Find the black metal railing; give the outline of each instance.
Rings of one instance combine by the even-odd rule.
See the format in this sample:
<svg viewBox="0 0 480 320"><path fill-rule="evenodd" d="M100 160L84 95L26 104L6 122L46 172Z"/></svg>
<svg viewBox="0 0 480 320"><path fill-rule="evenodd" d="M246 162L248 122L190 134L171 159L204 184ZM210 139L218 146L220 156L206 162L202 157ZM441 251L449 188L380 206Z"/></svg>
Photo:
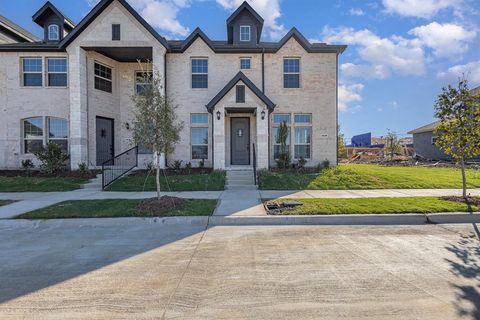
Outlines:
<svg viewBox="0 0 480 320"><path fill-rule="evenodd" d="M109 185L115 181L123 176L138 165L138 145L102 163L102 189L104 189Z"/></svg>
<svg viewBox="0 0 480 320"><path fill-rule="evenodd" d="M256 147L254 143L253 146L253 168L254 180L254 184L257 185L257 166L256 151Z"/></svg>

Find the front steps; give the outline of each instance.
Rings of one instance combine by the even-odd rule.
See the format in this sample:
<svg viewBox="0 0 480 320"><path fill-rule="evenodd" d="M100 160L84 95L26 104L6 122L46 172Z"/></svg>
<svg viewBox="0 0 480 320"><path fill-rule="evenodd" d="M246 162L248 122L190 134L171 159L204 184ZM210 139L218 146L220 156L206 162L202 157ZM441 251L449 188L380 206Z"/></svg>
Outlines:
<svg viewBox="0 0 480 320"><path fill-rule="evenodd" d="M241 170L227 170L226 183L226 190L253 190L257 189L256 185L255 185L253 169L243 169Z"/></svg>

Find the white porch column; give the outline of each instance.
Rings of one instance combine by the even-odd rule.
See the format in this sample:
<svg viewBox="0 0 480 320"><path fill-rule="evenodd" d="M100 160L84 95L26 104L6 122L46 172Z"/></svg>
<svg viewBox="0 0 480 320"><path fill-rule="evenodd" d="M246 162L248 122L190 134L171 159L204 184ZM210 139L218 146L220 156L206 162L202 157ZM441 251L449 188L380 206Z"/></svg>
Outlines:
<svg viewBox="0 0 480 320"><path fill-rule="evenodd" d="M78 165L83 162L89 164L88 153L88 124L87 101L87 63L85 50L78 46L67 48L69 59L69 79L70 101L70 153L71 169L74 170L78 169Z"/></svg>
<svg viewBox="0 0 480 320"><path fill-rule="evenodd" d="M166 93L166 85L165 80L166 82L165 71L166 73L165 66L165 53L166 51L164 47L160 45L156 45L152 47L152 70L155 76L157 74L160 76L162 88L161 91L164 96ZM160 168L165 170L166 166L166 158L164 153L160 153ZM154 154L154 163L156 163L156 157Z"/></svg>
<svg viewBox="0 0 480 320"><path fill-rule="evenodd" d="M226 150L225 127L225 111L224 106L217 106L213 111L213 137L214 159L214 169L225 169L225 161L226 163L225 154ZM217 118L217 111L220 111L221 116L219 121Z"/></svg>
<svg viewBox="0 0 480 320"><path fill-rule="evenodd" d="M268 153L269 147L268 138L269 140L268 127L268 110L265 110L266 116L265 114L265 119L262 120L261 113L264 108L262 107L257 107L256 118L256 135L257 133L256 141L257 161L257 165L258 169L267 169L269 166L269 157Z"/></svg>

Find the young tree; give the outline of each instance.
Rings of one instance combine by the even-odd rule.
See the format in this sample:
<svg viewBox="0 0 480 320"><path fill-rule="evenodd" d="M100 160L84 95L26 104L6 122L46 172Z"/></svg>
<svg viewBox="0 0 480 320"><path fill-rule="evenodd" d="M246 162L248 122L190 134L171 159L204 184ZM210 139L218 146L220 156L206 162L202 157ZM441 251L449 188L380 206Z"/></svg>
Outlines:
<svg viewBox="0 0 480 320"><path fill-rule="evenodd" d="M387 134L385 138L385 152L390 155L390 159L393 159L394 154L396 153L400 153L401 151L401 146L398 137L396 133L389 130L388 130Z"/></svg>
<svg viewBox="0 0 480 320"><path fill-rule="evenodd" d="M286 169L290 166L291 162L291 157L289 148L287 146L287 140L289 136L289 128L286 122L282 122L279 127L276 139L278 144L280 144L280 147L279 158L277 161L277 165L279 168Z"/></svg>
<svg viewBox="0 0 480 320"><path fill-rule="evenodd" d="M133 139L137 145L141 145L152 150L154 155L156 174L157 197L160 199L160 159L162 153L169 154L173 152L175 148L175 144L179 142L180 138L179 134L183 127L183 122L178 120L176 112L177 106L174 105L172 100L163 95L161 79L158 73L144 73L142 81L145 84L141 93L133 96L134 106Z"/></svg>
<svg viewBox="0 0 480 320"><path fill-rule="evenodd" d="M347 154L347 150L346 150L344 134L340 131L340 126L338 126L338 146L337 144L338 152L338 157L341 158L346 158Z"/></svg>
<svg viewBox="0 0 480 320"><path fill-rule="evenodd" d="M439 95L435 104L435 116L440 119L440 124L436 129L437 138L436 145L448 155L460 166L462 174L463 190L463 197L467 198L467 184L465 170L465 161L480 155L480 98L474 95L469 91L467 80L464 79L459 81L457 87L450 86L442 88L442 93Z"/></svg>

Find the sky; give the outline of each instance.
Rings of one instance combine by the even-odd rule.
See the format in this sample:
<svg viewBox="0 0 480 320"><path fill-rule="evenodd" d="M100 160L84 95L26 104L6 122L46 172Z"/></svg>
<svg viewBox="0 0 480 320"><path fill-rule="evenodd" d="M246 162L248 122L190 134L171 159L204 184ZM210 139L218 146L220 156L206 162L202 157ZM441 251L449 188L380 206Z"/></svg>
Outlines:
<svg viewBox="0 0 480 320"><path fill-rule="evenodd" d="M265 20L262 41L277 41L293 27L299 29L309 41L333 44L347 44L348 48L339 60L339 124L347 140L354 135L369 132L376 136L384 135L390 130L402 137L410 130L434 121L433 105L443 86L456 83L463 75L468 79L471 89L480 85L480 0L252 0L248 0ZM213 40L226 40L225 20L243 0L127 0L160 34L169 39L183 39L198 26ZM42 35L42 30L31 21L31 16L44 4L46 0L0 0L0 13L38 36ZM50 0L53 4L77 24L99 0Z"/></svg>

